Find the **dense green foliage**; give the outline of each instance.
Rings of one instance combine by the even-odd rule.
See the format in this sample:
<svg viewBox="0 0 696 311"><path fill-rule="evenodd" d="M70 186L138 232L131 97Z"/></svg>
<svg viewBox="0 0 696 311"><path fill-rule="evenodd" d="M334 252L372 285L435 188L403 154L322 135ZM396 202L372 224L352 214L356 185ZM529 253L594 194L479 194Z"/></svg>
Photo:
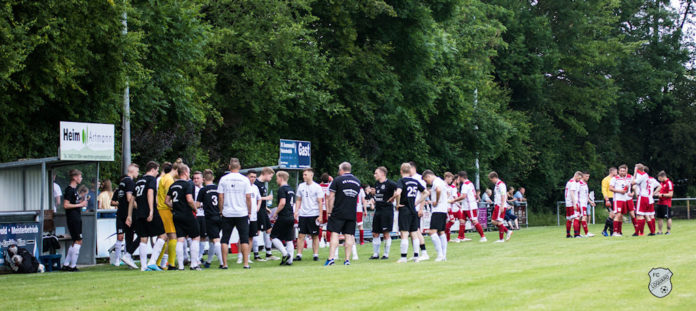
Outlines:
<svg viewBox="0 0 696 311"><path fill-rule="evenodd" d="M56 126L60 120L120 123L123 88L130 85L134 161L182 158L196 169L211 167L221 173L229 157L238 156L246 167L277 164L279 138L311 140L314 167L334 174L337 163L346 160L354 163L358 176L370 182L373 168L385 164L394 174L400 162L412 160L437 172L467 170L473 173L476 156L480 159L483 181L488 170L497 170L511 186L525 185L534 207L551 206L567 177L575 170L590 170L595 186L609 165L644 162L654 170L664 170L687 186L696 172L696 131L692 125L696 113L696 82L687 64L692 57L682 24L694 14L679 15L666 1L627 0L545 1L492 0L235 1L229 0L167 1L37 1L8 0L0 8L0 161L57 154ZM119 163L105 165L105 176L118 175ZM127 12L128 34L122 35L123 12Z"/></svg>

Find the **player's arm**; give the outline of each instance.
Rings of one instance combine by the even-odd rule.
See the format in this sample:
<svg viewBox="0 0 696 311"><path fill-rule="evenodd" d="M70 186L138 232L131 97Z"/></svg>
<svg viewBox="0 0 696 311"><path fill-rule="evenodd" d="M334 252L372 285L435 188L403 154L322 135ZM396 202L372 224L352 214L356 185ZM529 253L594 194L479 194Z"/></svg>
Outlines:
<svg viewBox="0 0 696 311"><path fill-rule="evenodd" d="M322 207L324 203L323 192L321 196L320 194L317 199L319 208L320 210L319 214L318 219L319 222L323 222L323 214L321 211L321 207ZM299 211L299 208L298 209Z"/></svg>
<svg viewBox="0 0 696 311"><path fill-rule="evenodd" d="M87 205L87 201L86 200L81 202L82 203L73 204L68 201L70 200L64 200L63 204L64 208L64 209L68 209L81 208Z"/></svg>
<svg viewBox="0 0 696 311"><path fill-rule="evenodd" d="M196 211L196 205L194 200L193 199L193 195L189 193L187 194L186 195L186 199L189 206L194 211Z"/></svg>
<svg viewBox="0 0 696 311"><path fill-rule="evenodd" d="M299 215L299 211L301 207L302 199L302 197L301 196L297 196L297 198L295 202L295 206L294 217L296 219L298 219Z"/></svg>
<svg viewBox="0 0 696 311"><path fill-rule="evenodd" d="M136 205L135 200L130 200L128 206L128 211L126 221L126 225L128 225L130 227L132 223L132 212L135 207L136 209Z"/></svg>
<svg viewBox="0 0 696 311"><path fill-rule="evenodd" d="M279 213L285 208L286 202L286 198L280 198L278 202L278 205L274 213L272 218L276 218Z"/></svg>
<svg viewBox="0 0 696 311"><path fill-rule="evenodd" d="M335 196L335 192L333 191L331 191L327 200L327 216L330 216L332 212L334 206Z"/></svg>
<svg viewBox="0 0 696 311"><path fill-rule="evenodd" d="M673 188L674 187L670 187L669 183L667 189L670 190L666 193L662 194L660 194L660 197L663 197L672 198L674 193Z"/></svg>
<svg viewBox="0 0 696 311"><path fill-rule="evenodd" d="M222 215L222 209L224 202L224 194L221 192L219 192L218 195L218 208L220 211L220 215Z"/></svg>
<svg viewBox="0 0 696 311"><path fill-rule="evenodd" d="M653 197L658 197L659 195L660 190L661 192L661 185L656 185L658 186L654 189L653 193L654 193Z"/></svg>
<svg viewBox="0 0 696 311"><path fill-rule="evenodd" d="M397 210L400 206L401 207L399 203L400 203L400 197L402 193L402 188L397 188L394 193L394 194L391 199L387 202L397 202Z"/></svg>
<svg viewBox="0 0 696 311"><path fill-rule="evenodd" d="M148 198L149 212L149 216L147 217L147 221L149 222L152 221L154 209L155 202L155 198L154 189L148 189L147 198Z"/></svg>
<svg viewBox="0 0 696 311"><path fill-rule="evenodd" d="M442 191L438 186L436 189L435 187L436 200L433 204L434 206L438 206L441 198Z"/></svg>
<svg viewBox="0 0 696 311"><path fill-rule="evenodd" d="M419 211L422 211L422 204L430 194L430 192L426 189L425 189L421 192L421 196L420 200L415 204L419 207Z"/></svg>
<svg viewBox="0 0 696 311"><path fill-rule="evenodd" d="M165 201L165 205L166 205L171 209L173 206L172 198L170 194L169 193L166 197Z"/></svg>
<svg viewBox="0 0 696 311"><path fill-rule="evenodd" d="M609 190L615 193L624 194L628 193L627 192L627 191L623 189L618 189L613 187L615 186L610 186Z"/></svg>
<svg viewBox="0 0 696 311"><path fill-rule="evenodd" d="M252 210L251 195L252 194L248 193L246 195L246 202L248 213L248 215L251 215Z"/></svg>
<svg viewBox="0 0 696 311"><path fill-rule="evenodd" d="M466 193L462 193L460 196L456 197L453 199L448 201L448 203L454 203L459 202L467 198L467 197Z"/></svg>

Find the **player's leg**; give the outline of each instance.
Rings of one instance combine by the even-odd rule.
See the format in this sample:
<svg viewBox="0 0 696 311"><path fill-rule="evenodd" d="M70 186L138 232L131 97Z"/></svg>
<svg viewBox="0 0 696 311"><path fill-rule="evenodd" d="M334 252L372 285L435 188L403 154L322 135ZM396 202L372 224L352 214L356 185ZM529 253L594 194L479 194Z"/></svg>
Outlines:
<svg viewBox="0 0 696 311"><path fill-rule="evenodd" d="M334 231L340 228L335 228L338 224L335 218L329 218L327 225L327 236L329 240L329 255L324 265L333 265L336 259L336 254L338 246L338 233Z"/></svg>
<svg viewBox="0 0 696 311"><path fill-rule="evenodd" d="M357 216L357 224L359 232L359 241L360 245L364 245L364 238L363 219L363 214L362 212L358 212L356 216Z"/></svg>
<svg viewBox="0 0 696 311"><path fill-rule="evenodd" d="M229 243L234 226L230 217L221 217L221 228L222 232L221 245L221 256L222 254L221 263L221 269L228 269L228 263L227 261L229 249Z"/></svg>
<svg viewBox="0 0 696 311"><path fill-rule="evenodd" d="M298 234L297 243L298 243L297 248L297 254L295 258L295 260L300 261L302 260L302 253L305 246L305 240L306 236L304 233L300 233Z"/></svg>
<svg viewBox="0 0 696 311"><path fill-rule="evenodd" d="M459 214L459 225L457 241L455 242L467 240L466 239L465 233L466 229L466 220L468 216L467 213L469 211L460 211Z"/></svg>
<svg viewBox="0 0 696 311"><path fill-rule="evenodd" d="M249 241L250 233L250 224L248 215L243 217L234 217L234 225L238 232L240 240L241 247L241 251L243 256L243 269L250 269L249 263L250 247Z"/></svg>
<svg viewBox="0 0 696 311"><path fill-rule="evenodd" d="M376 260L380 258L379 255L381 243L381 239L380 234L383 227L382 224L382 212L376 212L373 215L372 233L373 255L368 259L372 260Z"/></svg>
<svg viewBox="0 0 696 311"><path fill-rule="evenodd" d="M440 261L437 259L440 259L442 255L442 251L439 238L438 231L437 229L429 229L429 234L432 242L436 251L437 255L436 261ZM432 226L432 220L431 222L431 228Z"/></svg>
<svg viewBox="0 0 696 311"><path fill-rule="evenodd" d="M447 237L445 232L440 230L439 235L441 247L442 252L441 261L446 261L447 257L447 246L448 248L447 241Z"/></svg>

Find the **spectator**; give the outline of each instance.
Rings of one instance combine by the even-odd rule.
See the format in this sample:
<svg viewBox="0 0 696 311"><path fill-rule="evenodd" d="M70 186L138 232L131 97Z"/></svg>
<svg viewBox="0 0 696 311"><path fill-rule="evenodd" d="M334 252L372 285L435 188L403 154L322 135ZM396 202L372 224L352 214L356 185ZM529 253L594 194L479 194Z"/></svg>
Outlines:
<svg viewBox="0 0 696 311"><path fill-rule="evenodd" d="M53 174L53 197L55 201L55 204L53 208L54 213L59 205L60 207L61 203L62 191L60 186L55 180L57 175Z"/></svg>
<svg viewBox="0 0 696 311"><path fill-rule="evenodd" d="M515 192L514 197L515 201L520 202L525 202L526 200L526 198L524 196L526 191L524 187L520 187L516 193Z"/></svg>
<svg viewBox="0 0 696 311"><path fill-rule="evenodd" d="M492 192L491 189L487 189L483 194L481 198L481 202L484 202L488 204L493 203L491 199Z"/></svg>
<svg viewBox="0 0 696 311"><path fill-rule="evenodd" d="M97 205L98 209L112 209L111 204L111 199L113 195L112 183L109 179L105 179L100 185L100 193L97 199Z"/></svg>
<svg viewBox="0 0 696 311"><path fill-rule="evenodd" d="M519 229L518 218L514 213L514 208L516 205L517 201L513 196L514 191L514 187L510 187L508 193L508 198L511 198L508 202L508 207L507 205L504 218L505 222L507 222L510 229L517 230Z"/></svg>
<svg viewBox="0 0 696 311"><path fill-rule="evenodd" d="M89 197L88 201L87 210L90 211L94 211L96 207L97 203L97 195L96 191L99 184L99 182L95 179L94 179L90 182L90 186L88 192L88 197Z"/></svg>

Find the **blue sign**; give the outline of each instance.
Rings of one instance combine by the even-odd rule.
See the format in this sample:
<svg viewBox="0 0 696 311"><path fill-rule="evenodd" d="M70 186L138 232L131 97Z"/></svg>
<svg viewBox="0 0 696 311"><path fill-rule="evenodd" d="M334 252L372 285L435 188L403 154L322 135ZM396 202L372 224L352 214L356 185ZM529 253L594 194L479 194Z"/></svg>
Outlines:
<svg viewBox="0 0 696 311"><path fill-rule="evenodd" d="M305 141L288 140L280 139L280 149L279 166L282 168L288 168L292 169L307 168L311 167L311 142Z"/></svg>
<svg viewBox="0 0 696 311"><path fill-rule="evenodd" d="M41 234L38 222L28 222L26 223L0 223L0 255L0 266L4 264L4 253L6 248L13 244L26 249L33 254L38 257L38 239L41 238Z"/></svg>

